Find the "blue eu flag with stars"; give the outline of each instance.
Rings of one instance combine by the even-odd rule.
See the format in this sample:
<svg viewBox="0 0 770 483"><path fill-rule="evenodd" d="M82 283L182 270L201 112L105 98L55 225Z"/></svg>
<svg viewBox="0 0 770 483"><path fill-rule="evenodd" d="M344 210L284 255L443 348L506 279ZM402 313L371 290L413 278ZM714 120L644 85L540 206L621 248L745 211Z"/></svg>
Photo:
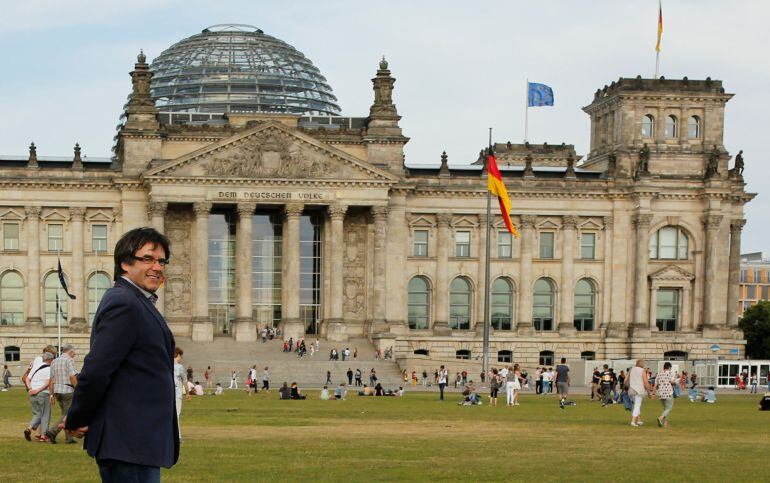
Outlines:
<svg viewBox="0 0 770 483"><path fill-rule="evenodd" d="M554 106L554 99L553 90L548 86L544 84L529 82L528 85L528 107L549 106Z"/></svg>

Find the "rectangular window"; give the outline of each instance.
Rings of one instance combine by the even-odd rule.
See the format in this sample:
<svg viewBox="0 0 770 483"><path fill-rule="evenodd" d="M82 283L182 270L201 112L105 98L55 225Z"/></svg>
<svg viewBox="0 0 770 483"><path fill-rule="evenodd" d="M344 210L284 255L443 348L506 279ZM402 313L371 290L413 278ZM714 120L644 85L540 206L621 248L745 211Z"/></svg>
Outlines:
<svg viewBox="0 0 770 483"><path fill-rule="evenodd" d="M593 233L583 233L581 236L581 259L595 259L595 249L596 235Z"/></svg>
<svg viewBox="0 0 770 483"><path fill-rule="evenodd" d="M19 223L3 223L3 228L4 250L19 250Z"/></svg>
<svg viewBox="0 0 770 483"><path fill-rule="evenodd" d="M679 311L679 291L676 289L659 289L657 293L656 320L657 328L661 331L677 331Z"/></svg>
<svg viewBox="0 0 770 483"><path fill-rule="evenodd" d="M756 286L754 285L747 285L747 299L752 299L752 300L756 299Z"/></svg>
<svg viewBox="0 0 770 483"><path fill-rule="evenodd" d="M456 257L470 257L470 232L466 231L458 231L455 236L456 244Z"/></svg>
<svg viewBox="0 0 770 483"><path fill-rule="evenodd" d="M764 300L770 300L770 296L769 298L770 292L770 286L762 286L761 289L762 294L761 299Z"/></svg>
<svg viewBox="0 0 770 483"><path fill-rule="evenodd" d="M413 256L418 257L428 257L428 230L415 230L413 233Z"/></svg>
<svg viewBox="0 0 770 483"><path fill-rule="evenodd" d="M512 258L512 235L507 231L498 231L498 258Z"/></svg>
<svg viewBox="0 0 770 483"><path fill-rule="evenodd" d="M751 306L751 302L747 301L745 301L742 303L742 307L743 311L744 312L750 308Z"/></svg>
<svg viewBox="0 0 770 483"><path fill-rule="evenodd" d="M747 270L745 269L741 269L740 274L740 283L746 283L747 281Z"/></svg>
<svg viewBox="0 0 770 483"><path fill-rule="evenodd" d="M49 224L47 228L48 228L48 251L59 251L63 250L63 225L59 224Z"/></svg>
<svg viewBox="0 0 770 483"><path fill-rule="evenodd" d="M107 225L92 225L92 250L95 252L107 252Z"/></svg>
<svg viewBox="0 0 770 483"><path fill-rule="evenodd" d="M554 258L554 232L541 232L540 235L540 258L545 259L550 259Z"/></svg>

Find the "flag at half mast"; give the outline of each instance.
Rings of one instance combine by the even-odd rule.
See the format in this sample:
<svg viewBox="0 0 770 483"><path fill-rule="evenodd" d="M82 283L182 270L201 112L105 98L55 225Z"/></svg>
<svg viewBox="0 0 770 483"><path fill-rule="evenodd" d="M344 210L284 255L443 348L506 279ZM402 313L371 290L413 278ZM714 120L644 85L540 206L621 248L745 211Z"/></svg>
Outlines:
<svg viewBox="0 0 770 483"><path fill-rule="evenodd" d="M511 203L494 155L490 150L487 163L488 181L488 190L498 198L500 208L503 220L508 231L519 239L519 234L510 217Z"/></svg>

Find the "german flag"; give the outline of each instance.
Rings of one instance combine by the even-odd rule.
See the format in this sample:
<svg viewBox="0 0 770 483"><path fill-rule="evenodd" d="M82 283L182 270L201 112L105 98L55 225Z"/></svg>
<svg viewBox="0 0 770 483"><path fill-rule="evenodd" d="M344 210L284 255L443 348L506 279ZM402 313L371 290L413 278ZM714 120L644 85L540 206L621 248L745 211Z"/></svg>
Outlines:
<svg viewBox="0 0 770 483"><path fill-rule="evenodd" d="M487 163L488 179L488 189L493 195L497 196L499 203L502 216L507 230L517 238L519 238L519 234L510 218L511 203L495 158L493 153L490 152Z"/></svg>
<svg viewBox="0 0 770 483"><path fill-rule="evenodd" d="M656 51L659 52L661 51L661 42L663 30L662 4L661 4L660 0L659 1L659 8L658 29Z"/></svg>

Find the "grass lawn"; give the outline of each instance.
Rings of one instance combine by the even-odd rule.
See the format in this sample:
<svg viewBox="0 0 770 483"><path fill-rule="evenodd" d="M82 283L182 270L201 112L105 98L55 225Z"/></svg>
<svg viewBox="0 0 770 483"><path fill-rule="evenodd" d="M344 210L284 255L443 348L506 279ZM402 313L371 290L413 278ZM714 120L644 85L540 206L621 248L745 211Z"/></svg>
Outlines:
<svg viewBox="0 0 770 483"><path fill-rule="evenodd" d="M577 406L559 410L555 396L523 395L520 407L491 406L458 407L459 395L450 393L442 404L434 393L409 393L403 398L366 398L354 396L343 402L319 401L315 391L304 401L278 401L276 392L249 397L241 391L228 391L221 397L200 397L184 404L181 418L183 439L180 462L171 470L162 472L165 481L343 480L354 481L432 480L647 481L766 481L770 470L770 414L756 411L758 397L720 396L717 404L690 403L684 398L677 399L668 429L658 428L655 420L661 409L659 401L646 399L641 414L647 423L641 428L629 427L630 414L619 405L603 408L582 395L575 398ZM27 443L21 433L31 415L25 393L17 389L0 395L0 473L3 481L96 481L97 467L78 445Z"/></svg>

